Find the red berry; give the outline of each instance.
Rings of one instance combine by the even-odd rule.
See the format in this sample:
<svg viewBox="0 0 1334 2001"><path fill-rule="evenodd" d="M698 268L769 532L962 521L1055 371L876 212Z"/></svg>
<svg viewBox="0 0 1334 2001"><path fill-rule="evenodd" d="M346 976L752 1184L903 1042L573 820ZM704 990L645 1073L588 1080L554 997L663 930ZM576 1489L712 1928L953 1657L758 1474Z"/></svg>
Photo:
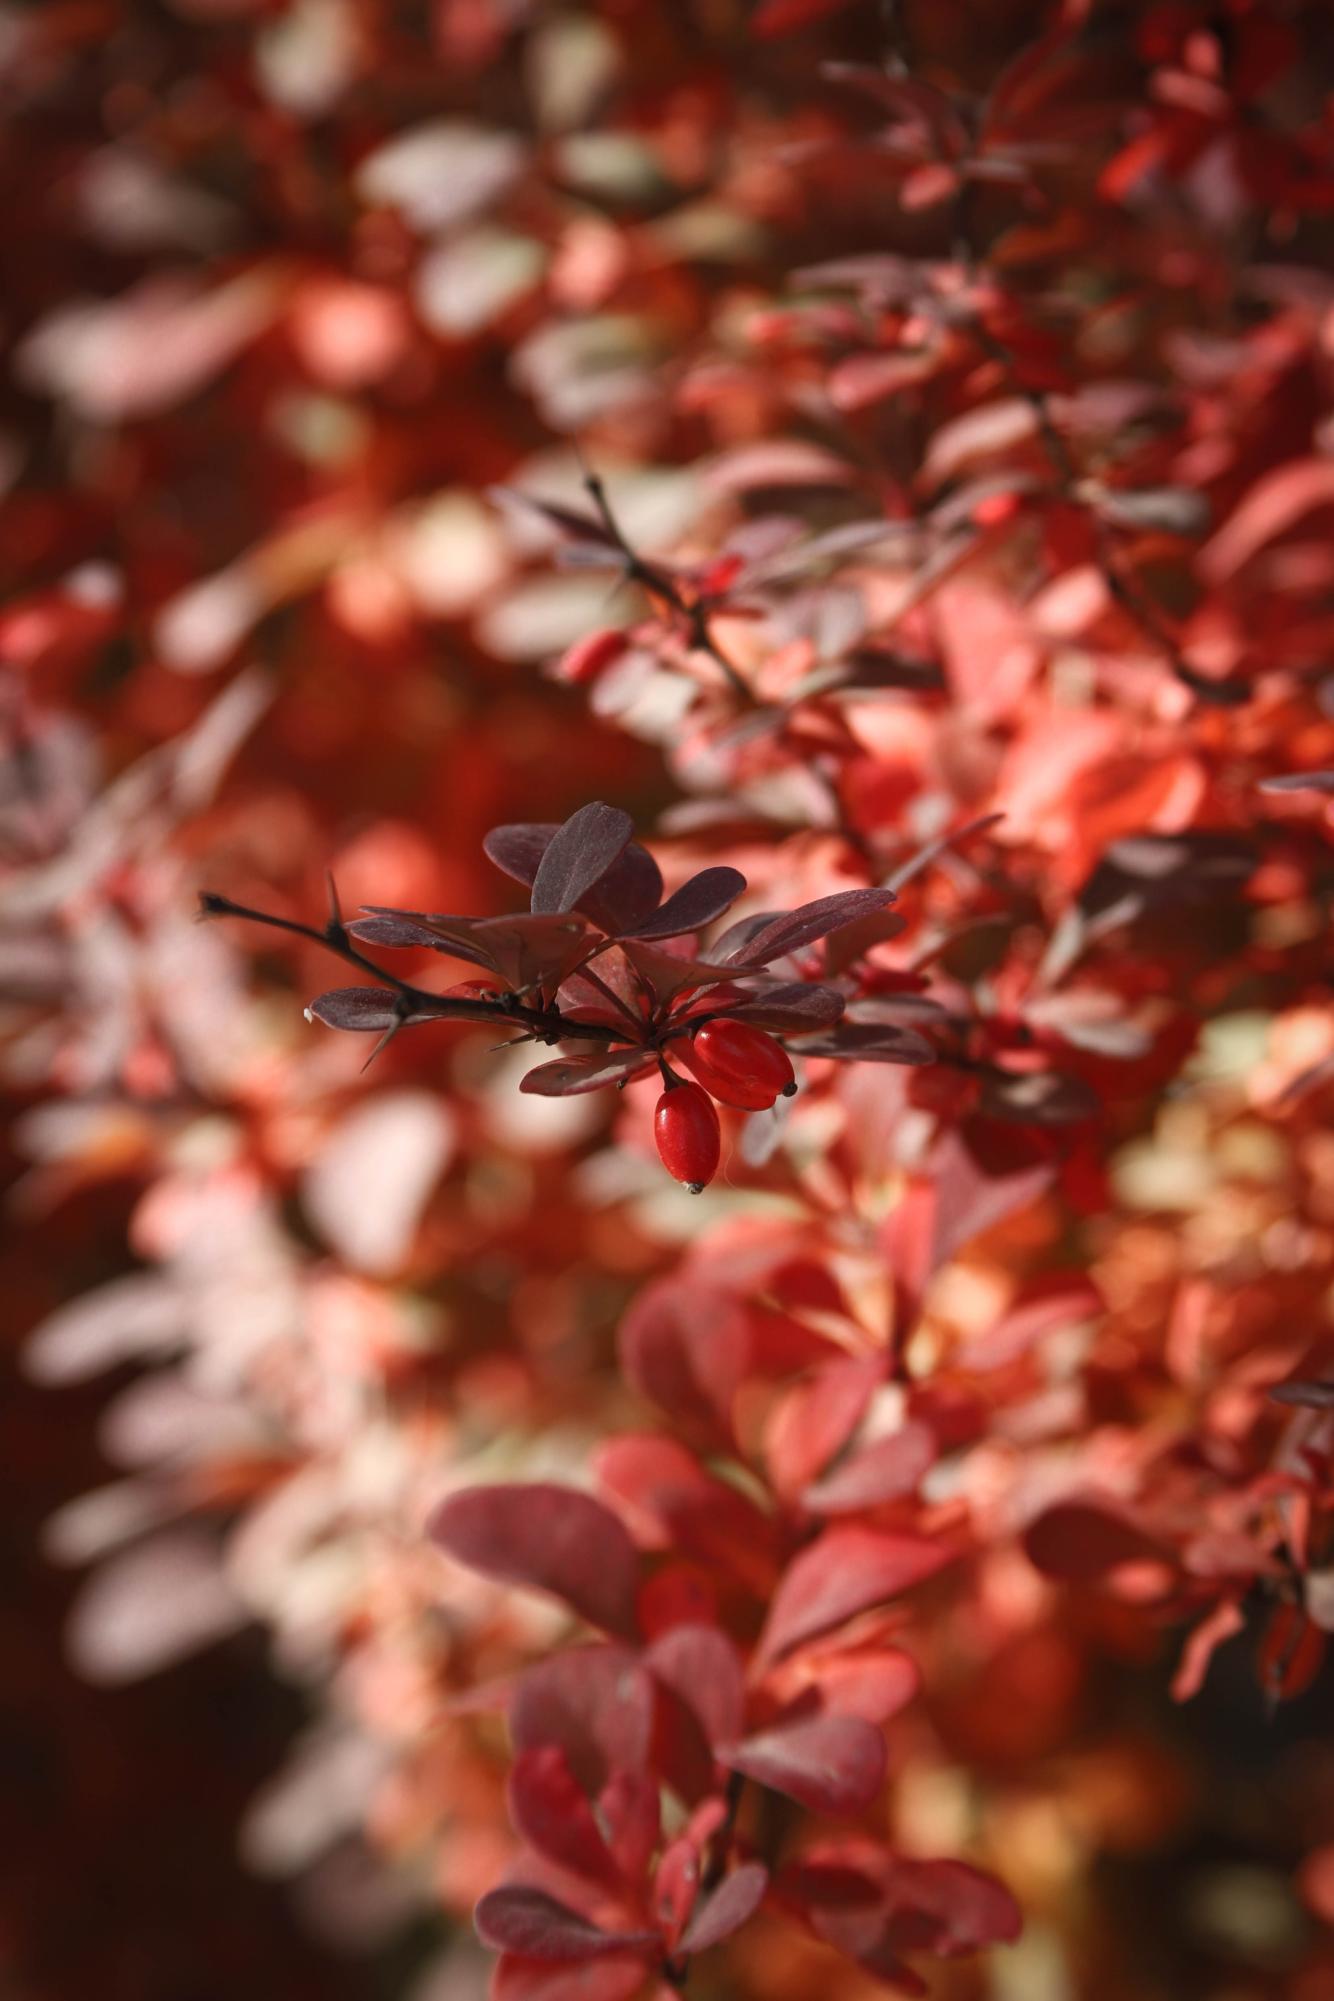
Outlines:
<svg viewBox="0 0 1334 2001"><path fill-rule="evenodd" d="M659 1098L655 1114L655 1138L660 1156L670 1175L697 1193L713 1179L719 1165L721 1141L718 1114L707 1093L695 1084L679 1084L666 1089Z"/></svg>
<svg viewBox="0 0 1334 2001"><path fill-rule="evenodd" d="M772 1106L779 1094L789 1094L796 1087L792 1067L784 1049L765 1031L732 1019L725 1018L703 1024L684 1048L683 1059L706 1090L720 1102L742 1109L764 1109Z"/></svg>

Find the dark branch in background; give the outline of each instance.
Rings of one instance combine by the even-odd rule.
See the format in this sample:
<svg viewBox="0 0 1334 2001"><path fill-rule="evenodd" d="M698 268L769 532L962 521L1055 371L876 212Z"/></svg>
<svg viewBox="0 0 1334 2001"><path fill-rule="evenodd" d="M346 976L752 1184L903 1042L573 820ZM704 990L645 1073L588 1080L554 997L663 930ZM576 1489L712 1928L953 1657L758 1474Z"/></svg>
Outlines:
<svg viewBox="0 0 1334 2001"><path fill-rule="evenodd" d="M754 704L755 697L736 667L721 649L710 631L707 611L699 601L688 598L674 578L639 555L627 541L611 509L601 476L585 468L583 482L607 534L623 557L626 577L666 603L687 628L688 643L695 649L704 652L718 665L733 693L746 704Z"/></svg>
<svg viewBox="0 0 1334 2001"><path fill-rule="evenodd" d="M522 1026L542 1041L582 1039L606 1045L634 1040L605 1025L568 1019L557 1007L537 1008L526 1005L516 996L502 996L492 1002L481 999L463 999L437 994L402 980L362 953L352 941L335 906L327 925L322 929L241 905L210 891L200 895L200 916L205 918L228 917L259 923L320 945L338 958L371 975L381 988L392 990L401 1005L401 1023L415 1016Z"/></svg>
<svg viewBox="0 0 1334 2001"><path fill-rule="evenodd" d="M1087 508L1095 539L1095 562L1109 595L1166 660L1173 674L1201 700L1220 707L1235 707L1249 698L1249 691L1202 676L1190 663L1155 607L1123 571L1117 560L1112 532L1094 508ZM976 318L969 324L979 345L1004 371L1013 389L1033 412L1038 434L1059 481L1063 498L1078 503L1079 474L1068 446L1052 416L1049 394L1025 384L1015 353Z"/></svg>

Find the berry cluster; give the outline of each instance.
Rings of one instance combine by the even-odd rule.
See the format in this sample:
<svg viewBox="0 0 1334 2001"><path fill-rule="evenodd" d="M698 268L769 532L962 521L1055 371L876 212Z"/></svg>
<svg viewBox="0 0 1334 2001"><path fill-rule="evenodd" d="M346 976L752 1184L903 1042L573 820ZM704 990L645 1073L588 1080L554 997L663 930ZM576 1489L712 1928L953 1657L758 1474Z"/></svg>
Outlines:
<svg viewBox="0 0 1334 2001"><path fill-rule="evenodd" d="M722 1153L718 1104L750 1113L766 1111L798 1089L791 1058L778 1036L794 1038L798 1053L826 1058L920 1064L934 1060L933 1046L880 1003L874 1021L848 1011L855 988L806 977L807 948L853 925L865 927L862 950L889 932L876 922L896 899L892 888L861 888L833 894L784 913L763 912L742 918L713 940L707 960L681 945L727 912L748 886L733 867L706 868L665 899L658 864L633 838L628 815L594 801L559 826L522 824L497 828L486 838L486 852L505 872L531 886L529 914L485 919L374 907L346 924L336 906L322 931L206 893L202 914L242 916L312 938L387 984L331 990L310 1004L308 1016L335 1027L380 1033L379 1049L405 1026L431 1019L487 1020L516 1028L520 1042L581 1044L580 1052L540 1064L523 1078L521 1089L535 1095L565 1096L628 1083L658 1068L664 1081L653 1121L657 1150L670 1175L699 1193L716 1175ZM437 993L396 978L362 952L361 945L429 949L479 965L482 974Z"/></svg>

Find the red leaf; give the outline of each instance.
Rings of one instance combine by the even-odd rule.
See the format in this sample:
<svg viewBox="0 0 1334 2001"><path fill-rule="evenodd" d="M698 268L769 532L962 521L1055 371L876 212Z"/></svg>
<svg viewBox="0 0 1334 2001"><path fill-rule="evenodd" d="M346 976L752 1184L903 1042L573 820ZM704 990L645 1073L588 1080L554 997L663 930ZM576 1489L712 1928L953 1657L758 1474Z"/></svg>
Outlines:
<svg viewBox="0 0 1334 2001"><path fill-rule="evenodd" d="M694 1713L710 1745L733 1741L741 1727L746 1702L741 1664L732 1642L718 1628L699 1625L681 1625L656 1638L643 1656L646 1667Z"/></svg>
<svg viewBox="0 0 1334 2001"><path fill-rule="evenodd" d="M625 1504L624 1513L647 1546L672 1550L733 1578L756 1595L767 1598L773 1586L777 1554L776 1530L772 1519L734 1486L705 1472L690 1452L667 1437L631 1434L612 1441L597 1455L598 1481L608 1493Z"/></svg>
<svg viewBox="0 0 1334 2001"><path fill-rule="evenodd" d="M634 1546L622 1523L595 1499L574 1489L546 1483L487 1486L466 1490L446 1498L430 1520L428 1532L452 1557L487 1576L551 1593L592 1624L622 1636L634 1636L638 1559Z"/></svg>
<svg viewBox="0 0 1334 2001"><path fill-rule="evenodd" d="M883 1532L856 1526L831 1528L803 1550L788 1567L776 1592L760 1642L759 1659L767 1662L926 1579L953 1560L957 1552L944 1542L917 1534Z"/></svg>
<svg viewBox="0 0 1334 2001"><path fill-rule="evenodd" d="M628 1951L654 1953L660 1943L656 1932L607 1932L539 1889L515 1886L497 1889L482 1897L473 1916L479 1938L491 1948L547 1961L585 1960Z"/></svg>
<svg viewBox="0 0 1334 2001"><path fill-rule="evenodd" d="M614 1889L620 1887L620 1872L597 1825L590 1803L575 1779L564 1750L555 1743L519 1750L511 1770L508 1787L509 1815L518 1833L540 1854L590 1880Z"/></svg>
<svg viewBox="0 0 1334 2001"><path fill-rule="evenodd" d="M892 1940L906 1950L924 1950L941 1957L961 1956L992 1945L1014 1941L1022 1929L1022 1914L1009 1892L992 1876L957 1860L898 1860L892 1865L888 1884Z"/></svg>
<svg viewBox="0 0 1334 2001"><path fill-rule="evenodd" d="M875 1390L885 1380L885 1358L880 1355L839 1360L817 1370L787 1393L774 1409L765 1434L765 1452L770 1478L783 1499L793 1500L846 1444L865 1414Z"/></svg>
<svg viewBox="0 0 1334 2001"><path fill-rule="evenodd" d="M757 1734L719 1753L728 1767L790 1797L813 1812L839 1816L860 1813L874 1801L883 1785L887 1761L884 1739L877 1727L857 1717L819 1716Z"/></svg>
<svg viewBox="0 0 1334 2001"><path fill-rule="evenodd" d="M592 1645L568 1648L524 1672L510 1702L510 1734L516 1750L559 1744L580 1787L589 1798L599 1795L614 1770L643 1771L649 1758L654 1722L654 1684L634 1652L620 1645Z"/></svg>
<svg viewBox="0 0 1334 2001"><path fill-rule="evenodd" d="M749 1361L751 1338L744 1314L737 1302L725 1293L698 1286L688 1298L676 1283L667 1280L642 1290L622 1321L619 1336L622 1365L630 1384L683 1424L716 1440L730 1443L732 1434L731 1404Z"/></svg>
<svg viewBox="0 0 1334 2001"><path fill-rule="evenodd" d="M731 1935L747 1922L761 1904L768 1884L768 1871L758 1862L745 1862L734 1869L718 1886L697 1905L679 1942L681 1954L695 1954L709 1949Z"/></svg>
<svg viewBox="0 0 1334 2001"><path fill-rule="evenodd" d="M914 1699L921 1687L921 1673L912 1657L896 1647L859 1650L844 1650L794 1663L808 1687L817 1692L823 1712L859 1718L882 1726Z"/></svg>
<svg viewBox="0 0 1334 2001"><path fill-rule="evenodd" d="M879 1506L914 1492L938 1455L934 1435L927 1426L910 1420L893 1434L870 1443L805 1491L802 1502L811 1512L835 1514Z"/></svg>

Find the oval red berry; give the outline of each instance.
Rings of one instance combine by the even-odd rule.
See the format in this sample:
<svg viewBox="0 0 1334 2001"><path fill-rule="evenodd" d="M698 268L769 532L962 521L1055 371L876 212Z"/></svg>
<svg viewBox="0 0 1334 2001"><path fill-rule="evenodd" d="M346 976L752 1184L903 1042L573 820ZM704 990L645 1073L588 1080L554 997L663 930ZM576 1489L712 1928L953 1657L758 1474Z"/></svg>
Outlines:
<svg viewBox="0 0 1334 2001"><path fill-rule="evenodd" d="M696 1084L680 1084L662 1092L655 1111L655 1138L662 1163L673 1177L697 1192L711 1181L719 1165L721 1142L718 1114L708 1095Z"/></svg>
<svg viewBox="0 0 1334 2001"><path fill-rule="evenodd" d="M726 1018L704 1024L685 1048L684 1059L705 1090L721 1102L743 1109L764 1109L772 1106L779 1094L792 1090L795 1082L791 1064L783 1048L766 1031Z"/></svg>

